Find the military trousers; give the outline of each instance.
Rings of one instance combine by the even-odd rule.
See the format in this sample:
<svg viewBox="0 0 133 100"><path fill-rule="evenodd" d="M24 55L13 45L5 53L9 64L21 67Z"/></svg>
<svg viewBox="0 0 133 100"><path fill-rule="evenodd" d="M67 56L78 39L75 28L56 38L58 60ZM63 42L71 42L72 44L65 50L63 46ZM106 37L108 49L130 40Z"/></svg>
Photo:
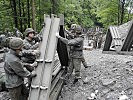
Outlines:
<svg viewBox="0 0 133 100"><path fill-rule="evenodd" d="M23 83L22 85L21 85L17 87L8 89L9 91L9 95L11 99L12 100L27 100L28 99L29 91Z"/></svg>
<svg viewBox="0 0 133 100"><path fill-rule="evenodd" d="M75 70L75 78L76 78L80 77L80 73L81 65L81 58L72 58L71 57L70 62L68 69L68 77L72 74L73 70L74 68Z"/></svg>

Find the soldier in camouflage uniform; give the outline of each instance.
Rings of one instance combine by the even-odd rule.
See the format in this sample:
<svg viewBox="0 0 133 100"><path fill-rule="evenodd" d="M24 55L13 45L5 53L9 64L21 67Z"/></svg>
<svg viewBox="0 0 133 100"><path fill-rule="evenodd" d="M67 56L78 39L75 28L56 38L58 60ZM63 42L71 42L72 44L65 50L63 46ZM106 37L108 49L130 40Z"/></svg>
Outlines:
<svg viewBox="0 0 133 100"><path fill-rule="evenodd" d="M14 28L14 32L16 37L23 38L23 34L16 28Z"/></svg>
<svg viewBox="0 0 133 100"><path fill-rule="evenodd" d="M35 32L32 28L28 28L25 30L26 38L24 40L24 47L22 47L26 50L29 50L36 53L36 54L39 54L39 52L37 49L39 46L39 42L37 42L34 40L34 36ZM34 62L36 58L36 56L26 56L28 57L24 57L22 58L24 62L29 63L34 63ZM37 53L37 52L38 52L38 53Z"/></svg>
<svg viewBox="0 0 133 100"><path fill-rule="evenodd" d="M72 24L71 27L71 31L66 31L68 35L67 38L70 39L74 39L75 37L76 27L78 27L78 25L76 24ZM86 62L84 56L83 57L81 60L84 67L87 68L89 67ZM68 48L68 51L72 52L70 51L73 50L73 46L71 46ZM80 30L79 30L79 31L83 32Z"/></svg>
<svg viewBox="0 0 133 100"><path fill-rule="evenodd" d="M28 94L28 90L24 84L24 77L35 77L36 75L35 73L31 73L28 71L24 69L24 66L20 59L19 54L21 52L23 45L23 40L19 38L14 38L10 40L9 45L10 49L8 53L5 55L5 59L4 68L6 76L6 87L8 88L9 92L9 93L11 100L27 100Z"/></svg>
<svg viewBox="0 0 133 100"><path fill-rule="evenodd" d="M35 32L32 28L28 28L25 30L26 38L24 40L24 49L29 50L30 49L34 50L38 48L39 46L39 42L36 42L34 39Z"/></svg>
<svg viewBox="0 0 133 100"><path fill-rule="evenodd" d="M74 39L71 39L69 40L60 36L59 35L59 34L56 35L60 40L69 46L72 46L73 48L70 52L70 64L68 70L68 74L66 75L70 76L72 73L74 68L75 70L75 78L74 82L75 82L79 81L77 80L81 78L80 75L81 64L81 60L83 57L83 44L84 36L82 36L81 29L80 25L79 27L78 25L76 28L76 35Z"/></svg>

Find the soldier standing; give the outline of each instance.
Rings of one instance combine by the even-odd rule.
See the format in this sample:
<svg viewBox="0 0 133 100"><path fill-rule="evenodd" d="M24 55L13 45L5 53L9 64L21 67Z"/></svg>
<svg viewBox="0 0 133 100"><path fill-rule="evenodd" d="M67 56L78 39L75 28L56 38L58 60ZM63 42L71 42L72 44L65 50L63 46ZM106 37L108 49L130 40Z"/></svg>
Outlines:
<svg viewBox="0 0 133 100"><path fill-rule="evenodd" d="M19 54L21 51L23 47L23 40L19 38L14 38L10 40L9 45L10 48L9 52L5 55L5 59L4 68L6 76L6 87L8 88L9 92L9 93L11 100L27 100L28 94L28 90L24 84L24 77L35 77L36 75L37 74L33 73L28 72L30 71L24 70L24 67L20 59Z"/></svg>
<svg viewBox="0 0 133 100"><path fill-rule="evenodd" d="M75 70L75 76L74 83L78 81L78 79L82 78L80 76L81 62L82 57L83 59L83 43L84 37L82 35L81 28L82 27L78 26L76 28L76 35L74 39L71 39L69 40L60 36L59 35L59 34L56 35L57 37L58 38L64 43L68 45L69 46L73 46L73 48L74 49L70 50L70 64L68 70L68 75L67 73L68 78L72 73L74 68Z"/></svg>
<svg viewBox="0 0 133 100"><path fill-rule="evenodd" d="M75 37L76 32L76 28L79 29L76 27L79 27L77 24L72 24L71 26L71 30L70 31L66 31L68 35L67 37L70 41L70 39L74 39ZM83 55L81 60L84 67L87 68L89 67L86 62L84 57ZM69 51L71 52L72 49L73 51L73 46L70 46ZM82 34L82 29L77 31L81 31ZM80 28L81 28L82 27L80 27Z"/></svg>

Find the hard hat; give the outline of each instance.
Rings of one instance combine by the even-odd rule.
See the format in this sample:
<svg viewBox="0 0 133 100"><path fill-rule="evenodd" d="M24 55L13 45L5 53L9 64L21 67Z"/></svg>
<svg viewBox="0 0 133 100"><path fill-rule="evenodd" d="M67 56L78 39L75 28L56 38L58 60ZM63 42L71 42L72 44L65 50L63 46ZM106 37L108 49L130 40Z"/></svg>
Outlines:
<svg viewBox="0 0 133 100"><path fill-rule="evenodd" d="M23 45L23 40L20 38L15 37L11 39L9 43L9 47L12 49L16 50L21 48Z"/></svg>
<svg viewBox="0 0 133 100"><path fill-rule="evenodd" d="M29 33L33 32L34 33L36 32L31 28L27 28L25 31L26 36L28 37Z"/></svg>

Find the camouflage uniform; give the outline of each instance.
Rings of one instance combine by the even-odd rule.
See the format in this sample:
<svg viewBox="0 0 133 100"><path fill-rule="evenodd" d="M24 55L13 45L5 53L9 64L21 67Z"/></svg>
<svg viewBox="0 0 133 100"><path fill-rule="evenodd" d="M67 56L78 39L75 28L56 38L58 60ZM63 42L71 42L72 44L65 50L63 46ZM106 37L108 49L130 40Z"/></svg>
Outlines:
<svg viewBox="0 0 133 100"><path fill-rule="evenodd" d="M59 37L60 40L69 46L70 46L74 47L70 50L70 64L68 70L68 76L70 76L73 71L74 68L75 70L75 78L78 79L80 78L80 74L81 64L81 60L83 57L83 42L84 38L81 34L81 36L76 37L73 39L69 40L65 38L61 37Z"/></svg>
<svg viewBox="0 0 133 100"><path fill-rule="evenodd" d="M30 37L29 36L30 33L34 33L33 34L35 33L33 29L32 28L28 28L25 30L26 36L26 38L24 40L24 47L22 47L26 50L35 50L39 47L39 43L34 40L34 36ZM22 60L27 63L34 63L34 62L36 58L36 56L34 55L30 55L32 56L23 57Z"/></svg>
<svg viewBox="0 0 133 100"><path fill-rule="evenodd" d="M17 50L19 50L20 51L23 45L23 41L22 40L17 38L13 38L12 40L11 38L9 45L11 49L9 51L5 56L5 60L4 67L6 78L6 87L8 88L10 97L11 97L11 100L27 100L28 94L28 89L25 87L24 82L24 77L31 77L35 76L35 74L31 74L29 71L25 70L24 70L23 66L24 67L20 59L20 57L16 51Z"/></svg>
<svg viewBox="0 0 133 100"><path fill-rule="evenodd" d="M24 49L29 50L30 49L34 50L38 48L39 47L39 43L37 42L36 44L35 40L30 40L26 37L24 40Z"/></svg>
<svg viewBox="0 0 133 100"><path fill-rule="evenodd" d="M73 39L74 39L76 32L75 34L76 30L76 27L78 27L78 25L74 24L71 25L71 30L69 31L66 30L67 34L67 39L70 39L68 40ZM82 56L82 60L81 58L82 63L86 69L87 67L88 69L88 66L85 60L84 56ZM68 47L68 52L72 52L70 51L73 50L73 47L71 46Z"/></svg>
<svg viewBox="0 0 133 100"><path fill-rule="evenodd" d="M30 49L34 50L38 48L39 47L39 43L34 40L34 37L36 37L32 35L32 37L28 37L31 36L28 34L33 33L35 35L35 31L31 28L27 28L25 31L26 35L26 38L24 40L24 49L29 50Z"/></svg>

